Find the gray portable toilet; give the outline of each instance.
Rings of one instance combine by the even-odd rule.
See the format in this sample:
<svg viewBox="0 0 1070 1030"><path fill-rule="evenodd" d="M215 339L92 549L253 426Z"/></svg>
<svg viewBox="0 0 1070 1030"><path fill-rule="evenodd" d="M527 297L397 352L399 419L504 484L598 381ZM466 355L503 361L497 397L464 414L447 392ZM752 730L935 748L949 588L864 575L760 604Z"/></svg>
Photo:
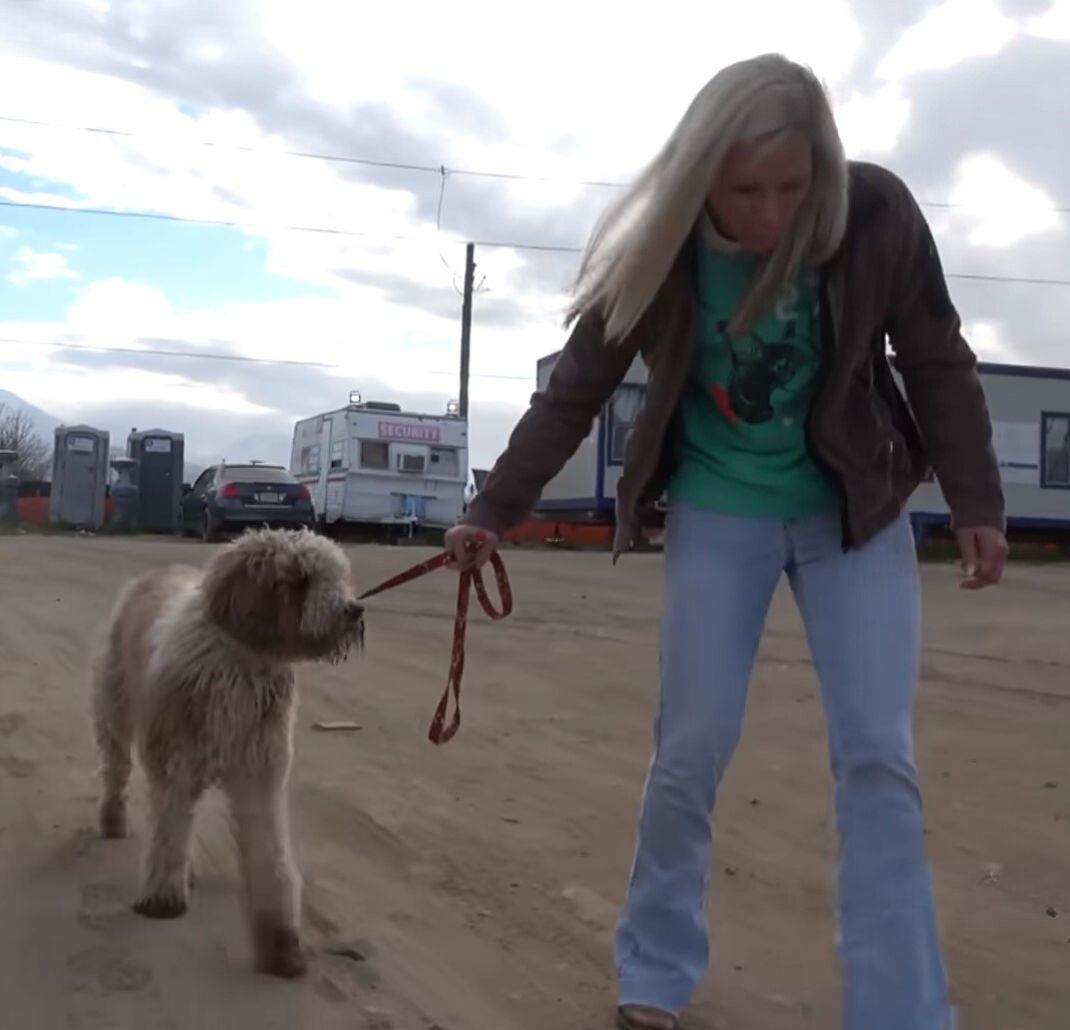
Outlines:
<svg viewBox="0 0 1070 1030"><path fill-rule="evenodd" d="M109 432L86 425L58 426L55 435L49 517L51 522L87 528L100 528L104 522L104 511L109 469Z"/></svg>
<svg viewBox="0 0 1070 1030"><path fill-rule="evenodd" d="M127 442L127 455L137 463L134 478L138 492L137 522L140 530L150 532L176 532L178 528L178 511L181 498L184 467L184 435L159 428L130 432Z"/></svg>

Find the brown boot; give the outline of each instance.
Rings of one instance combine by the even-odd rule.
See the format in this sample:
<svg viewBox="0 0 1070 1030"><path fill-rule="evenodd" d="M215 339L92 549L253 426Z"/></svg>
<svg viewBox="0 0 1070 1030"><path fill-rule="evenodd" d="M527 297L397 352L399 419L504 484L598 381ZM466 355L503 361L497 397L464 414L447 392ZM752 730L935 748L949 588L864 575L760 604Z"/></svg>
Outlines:
<svg viewBox="0 0 1070 1030"><path fill-rule="evenodd" d="M618 1008L618 1030L678 1030L678 1020L674 1015L663 1010L643 1005L627 1004Z"/></svg>

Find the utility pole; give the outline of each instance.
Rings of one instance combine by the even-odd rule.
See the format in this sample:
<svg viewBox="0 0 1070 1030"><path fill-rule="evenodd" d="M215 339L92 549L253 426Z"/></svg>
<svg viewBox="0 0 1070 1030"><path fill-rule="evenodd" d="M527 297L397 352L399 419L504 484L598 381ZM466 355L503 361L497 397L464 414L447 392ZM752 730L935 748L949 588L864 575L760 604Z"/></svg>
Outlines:
<svg viewBox="0 0 1070 1030"><path fill-rule="evenodd" d="M474 257L474 243L469 242L466 246L466 253L462 311L460 371L460 390L458 402L458 410L461 418L467 419L469 406L469 380L472 303L475 266Z"/></svg>

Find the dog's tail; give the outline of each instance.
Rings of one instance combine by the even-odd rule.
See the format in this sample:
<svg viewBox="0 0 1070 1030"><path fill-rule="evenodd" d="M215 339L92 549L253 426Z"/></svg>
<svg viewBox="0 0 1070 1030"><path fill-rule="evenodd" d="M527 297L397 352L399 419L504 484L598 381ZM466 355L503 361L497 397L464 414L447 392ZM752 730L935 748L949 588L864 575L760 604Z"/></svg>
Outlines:
<svg viewBox="0 0 1070 1030"><path fill-rule="evenodd" d="M100 756L103 789L99 810L100 833L105 837L122 837L126 835L127 825L126 808L127 790L132 764L131 758L133 729L132 699L124 681L120 641L120 625L117 619L109 627L94 662L92 674L92 697L94 733Z"/></svg>

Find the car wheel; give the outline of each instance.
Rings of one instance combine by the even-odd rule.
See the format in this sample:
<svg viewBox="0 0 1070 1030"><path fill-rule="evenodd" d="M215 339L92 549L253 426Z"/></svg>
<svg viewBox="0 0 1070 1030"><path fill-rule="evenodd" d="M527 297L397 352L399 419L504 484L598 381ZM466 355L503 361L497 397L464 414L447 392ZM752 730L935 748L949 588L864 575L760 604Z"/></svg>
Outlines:
<svg viewBox="0 0 1070 1030"><path fill-rule="evenodd" d="M221 539L221 533L209 509L205 508L202 525L202 540L206 543L218 543Z"/></svg>

